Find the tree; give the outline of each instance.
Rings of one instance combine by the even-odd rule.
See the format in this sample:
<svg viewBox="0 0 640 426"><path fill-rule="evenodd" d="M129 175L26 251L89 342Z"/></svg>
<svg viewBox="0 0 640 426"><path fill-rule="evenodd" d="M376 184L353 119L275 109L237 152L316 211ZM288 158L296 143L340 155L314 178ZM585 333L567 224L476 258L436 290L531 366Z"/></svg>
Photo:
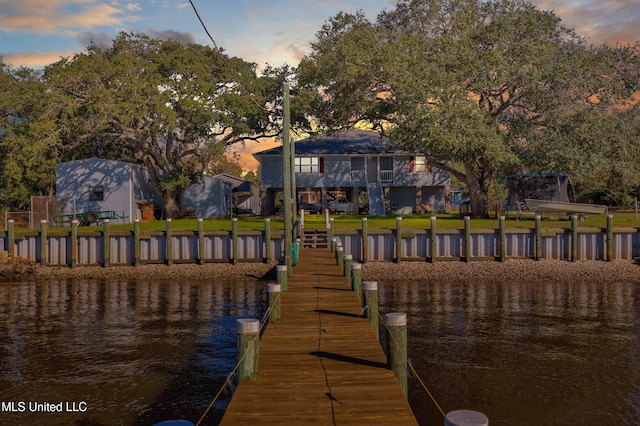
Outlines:
<svg viewBox="0 0 640 426"><path fill-rule="evenodd" d="M141 34L122 34L115 39L111 48L102 49L94 45L88 46L87 52L68 60L62 60L46 68L44 79L59 101L57 117L61 132L68 141L77 141L78 154L89 156L96 152L107 158L128 159L146 164L151 182L163 196L165 217L177 217L180 212L180 195L187 186L198 181L208 166L223 158L227 146L245 139L259 139L277 134L278 128L267 105L277 97L277 80L285 70L269 68L270 74L258 78L255 65L200 45L184 45L174 41L158 41Z"/></svg>
<svg viewBox="0 0 640 426"><path fill-rule="evenodd" d="M472 217L486 217L489 185L494 176L526 168L521 157L523 147L531 146L546 134L550 117L570 115L585 109L604 108L627 97L638 88L637 67L637 52L631 47L590 46L570 29L565 28L554 13L539 10L527 2L516 0L399 0L394 10L381 13L375 23L368 22L362 13L336 15L318 33L311 54L304 58L299 69L300 82L310 91L317 93L317 116L328 127L348 126L363 120L373 124L374 128L387 133L392 141L425 154L431 164L449 172L469 187Z"/></svg>

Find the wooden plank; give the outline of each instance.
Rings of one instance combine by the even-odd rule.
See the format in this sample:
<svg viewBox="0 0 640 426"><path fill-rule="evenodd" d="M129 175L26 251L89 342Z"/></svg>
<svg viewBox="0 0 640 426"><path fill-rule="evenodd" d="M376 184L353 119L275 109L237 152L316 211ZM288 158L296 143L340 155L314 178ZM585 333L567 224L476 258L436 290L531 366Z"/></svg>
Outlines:
<svg viewBox="0 0 640 426"><path fill-rule="evenodd" d="M357 424L378 425L418 425L394 375L387 365L386 357L366 317L360 317L361 305L330 251L325 249L302 249L299 263L288 282L288 292L281 296L281 321L267 326L260 343L260 358L258 379L241 382L221 422L225 426L256 424L281 424L352 425Z"/></svg>

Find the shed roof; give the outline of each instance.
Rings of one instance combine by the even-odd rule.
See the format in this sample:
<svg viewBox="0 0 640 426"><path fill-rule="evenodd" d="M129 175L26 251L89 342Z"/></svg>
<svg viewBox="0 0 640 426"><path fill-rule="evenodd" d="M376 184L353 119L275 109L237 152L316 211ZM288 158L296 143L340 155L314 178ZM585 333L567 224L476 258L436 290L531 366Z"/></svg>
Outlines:
<svg viewBox="0 0 640 426"><path fill-rule="evenodd" d="M329 133L313 136L295 142L295 150L296 156L334 155L375 155L410 154L410 152L396 145L392 145L386 137L382 136L378 132L368 131L349 130ZM252 154L257 158L267 155L282 155L284 147L280 146Z"/></svg>

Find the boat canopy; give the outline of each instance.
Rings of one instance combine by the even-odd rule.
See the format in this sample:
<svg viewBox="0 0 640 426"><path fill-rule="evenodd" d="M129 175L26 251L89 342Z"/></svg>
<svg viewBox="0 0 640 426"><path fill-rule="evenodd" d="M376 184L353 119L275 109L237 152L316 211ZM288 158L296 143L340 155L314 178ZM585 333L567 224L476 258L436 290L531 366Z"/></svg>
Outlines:
<svg viewBox="0 0 640 426"><path fill-rule="evenodd" d="M565 174L515 174L507 177L508 198L507 205L515 205L519 202L525 203L525 199L534 199L564 202L570 202L568 194L569 175Z"/></svg>

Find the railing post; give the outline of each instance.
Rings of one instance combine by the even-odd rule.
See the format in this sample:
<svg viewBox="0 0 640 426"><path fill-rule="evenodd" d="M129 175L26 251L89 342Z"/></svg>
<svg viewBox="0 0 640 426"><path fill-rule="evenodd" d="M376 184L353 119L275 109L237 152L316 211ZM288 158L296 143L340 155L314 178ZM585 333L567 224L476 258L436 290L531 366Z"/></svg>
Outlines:
<svg viewBox="0 0 640 426"><path fill-rule="evenodd" d="M506 255L506 236L505 217L500 215L499 220L499 249L500 253L499 260L502 262L506 261L507 256Z"/></svg>
<svg viewBox="0 0 640 426"><path fill-rule="evenodd" d="M15 229L14 220L10 219L7 224L8 230L8 243L7 250L8 254L11 258L15 256Z"/></svg>
<svg viewBox="0 0 640 426"><path fill-rule="evenodd" d="M111 249L110 240L110 224L108 219L103 220L103 267L107 268L110 267L110 247Z"/></svg>
<svg viewBox="0 0 640 426"><path fill-rule="evenodd" d="M78 221L74 219L71 222L70 248L71 255L70 264L70 268L75 268L78 263L78 237L77 233L78 229Z"/></svg>
<svg viewBox="0 0 640 426"><path fill-rule="evenodd" d="M402 261L402 217L396 217L396 252L396 262L399 263Z"/></svg>
<svg viewBox="0 0 640 426"><path fill-rule="evenodd" d="M288 281L287 265L276 265L276 267L277 283L281 285L281 292L286 294L287 290L287 284L288 286L287 279Z"/></svg>
<svg viewBox="0 0 640 426"><path fill-rule="evenodd" d="M232 262L233 264L237 264L238 260L238 219L236 218L232 218ZM290 247L286 248L286 249L290 250L291 248Z"/></svg>
<svg viewBox="0 0 640 426"><path fill-rule="evenodd" d="M238 382L249 379L252 380L257 378L258 374L259 350L259 341L260 321L256 319L246 318L237 320L237 350L239 367L237 371L238 377Z"/></svg>
<svg viewBox="0 0 640 426"><path fill-rule="evenodd" d="M354 290L359 298L361 298L361 292L362 264L357 263L353 263L351 267L352 269L352 290Z"/></svg>
<svg viewBox="0 0 640 426"><path fill-rule="evenodd" d="M197 228L198 246L198 250L197 257L198 255L197 263L201 265L205 263L205 246L204 231L204 227L203 218L198 218L197 221L198 230Z"/></svg>
<svg viewBox="0 0 640 426"><path fill-rule="evenodd" d="M272 260L273 256L272 257L271 242L271 227L270 218L266 218L264 219L265 225L264 237L265 251L265 261L268 262Z"/></svg>
<svg viewBox="0 0 640 426"><path fill-rule="evenodd" d="M535 260L542 260L542 243L541 220L541 216L536 214L534 218L535 222Z"/></svg>
<svg viewBox="0 0 640 426"><path fill-rule="evenodd" d="M140 264L140 250L141 252L140 243L140 220L135 218L134 223L134 266L139 266Z"/></svg>
<svg viewBox="0 0 640 426"><path fill-rule="evenodd" d="M405 313L397 312L385 314L384 320L386 324L387 336L387 344L388 366L395 374L405 397L408 397L407 372L407 318Z"/></svg>
<svg viewBox="0 0 640 426"><path fill-rule="evenodd" d="M430 220L430 252L431 256L430 259L432 263L436 261L438 253L437 252L438 245L437 242L437 234L436 217L431 215Z"/></svg>
<svg viewBox="0 0 640 426"><path fill-rule="evenodd" d="M362 284L363 290L362 303L365 313L378 340L379 340L379 325L378 314L379 310L378 305L378 283L375 281L367 281Z"/></svg>
<svg viewBox="0 0 640 426"><path fill-rule="evenodd" d="M166 222L165 242L166 250L166 262L170 267L173 263L173 252L172 229L172 219L167 217Z"/></svg>
<svg viewBox="0 0 640 426"><path fill-rule="evenodd" d="M343 276L344 276L349 280L351 280L351 272L352 256L351 254L347 254L345 255L344 255Z"/></svg>
<svg viewBox="0 0 640 426"><path fill-rule="evenodd" d="M571 250L570 259L573 263L578 260L578 247L577 224L577 215L571 215Z"/></svg>
<svg viewBox="0 0 640 426"><path fill-rule="evenodd" d="M41 264L45 267L48 263L48 241L47 224L47 220L41 220L40 225L41 231L40 229L40 234L41 242L40 240L41 260Z"/></svg>
<svg viewBox="0 0 640 426"><path fill-rule="evenodd" d="M362 219L362 256L361 263L365 263L368 259L368 220L365 216Z"/></svg>
<svg viewBox="0 0 640 426"><path fill-rule="evenodd" d="M613 261L613 215L608 214L606 220L606 261Z"/></svg>
<svg viewBox="0 0 640 426"><path fill-rule="evenodd" d="M489 422L487 416L482 413L476 411L466 410L456 410L450 412L446 414L445 419L445 426L488 426Z"/></svg>
<svg viewBox="0 0 640 426"><path fill-rule="evenodd" d="M270 310L268 319L269 323L276 323L280 321L281 317L281 284L267 284L268 306Z"/></svg>
<svg viewBox="0 0 640 426"><path fill-rule="evenodd" d="M464 243L465 255L464 253L465 262L470 262L471 260L471 232L470 217L465 215L464 220Z"/></svg>

